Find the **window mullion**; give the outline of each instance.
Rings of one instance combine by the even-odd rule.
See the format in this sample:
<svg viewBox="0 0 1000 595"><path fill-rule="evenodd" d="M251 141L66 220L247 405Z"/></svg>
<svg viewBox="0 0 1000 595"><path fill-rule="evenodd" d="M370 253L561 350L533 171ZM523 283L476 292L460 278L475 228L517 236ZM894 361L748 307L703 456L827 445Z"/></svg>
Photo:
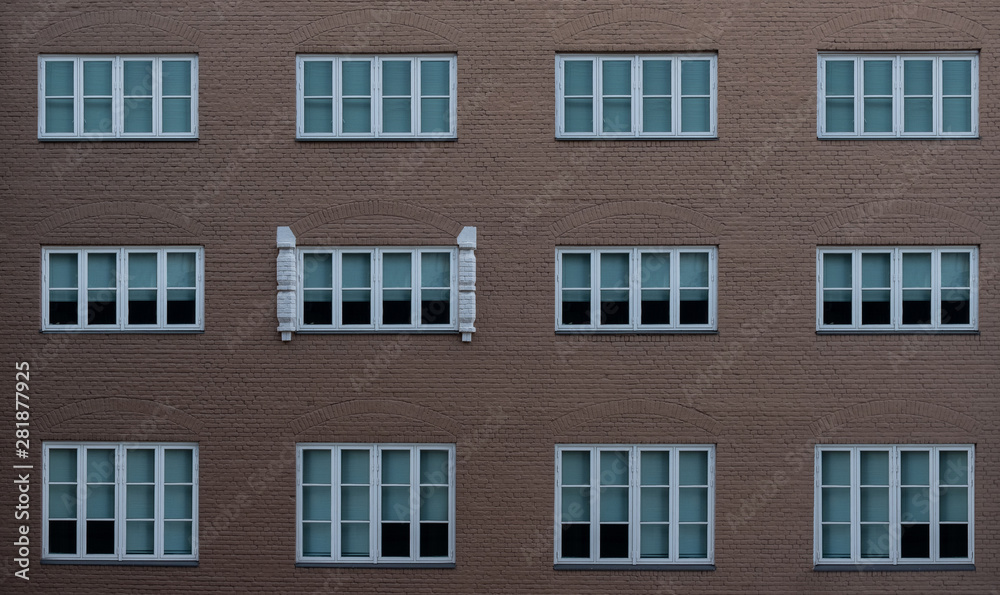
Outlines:
<svg viewBox="0 0 1000 595"><path fill-rule="evenodd" d="M422 301L421 286L421 266L422 250L416 249L411 252L411 319L411 323L414 328L421 328L421 305ZM414 126L418 125L415 120Z"/></svg>
<svg viewBox="0 0 1000 595"><path fill-rule="evenodd" d="M900 455L898 447L891 447L889 451L890 467L890 517L891 521L890 532L891 537L889 546L891 563L895 565L899 563L901 548L901 511L900 502L901 498Z"/></svg>
<svg viewBox="0 0 1000 595"><path fill-rule="evenodd" d="M641 284L640 259L641 259L639 248L635 248L630 251L628 284L629 328L636 331L639 327L640 320L638 311L640 302Z"/></svg>
<svg viewBox="0 0 1000 595"><path fill-rule="evenodd" d="M83 67L83 59L78 57L73 60L75 77L74 84L74 99L73 103L74 121L74 128L75 136L79 137L83 136L83 116L84 112L83 108L84 100Z"/></svg>
<svg viewBox="0 0 1000 595"><path fill-rule="evenodd" d="M933 136L941 136L943 133L943 57L937 56L933 59L932 72L932 108Z"/></svg>
<svg viewBox="0 0 1000 595"><path fill-rule="evenodd" d="M372 271L373 293L372 298L373 302L374 318L373 323L376 330L381 330L382 326L382 305L383 301L382 262L382 250L377 248L372 250L372 259L374 266L374 270Z"/></svg>
<svg viewBox="0 0 1000 595"><path fill-rule="evenodd" d="M851 328L857 329L861 328L862 300L861 296L862 256L862 251L855 249L852 253L851 305L852 311L852 323Z"/></svg>
<svg viewBox="0 0 1000 595"><path fill-rule="evenodd" d="M590 263L591 271L591 300L590 304L591 314L591 321L589 327L593 329L600 329L600 302L601 298L600 265L601 251L595 248L591 253Z"/></svg>
<svg viewBox="0 0 1000 595"><path fill-rule="evenodd" d="M343 300L342 286L343 264L343 250L333 250L331 260L331 285L332 291L331 302L332 314L331 320L335 329L339 329L343 328L342 322ZM336 306L341 303L341 307Z"/></svg>
<svg viewBox="0 0 1000 595"><path fill-rule="evenodd" d="M860 493L861 476L860 469L860 459L861 449L856 447L851 449L850 454L850 532L851 544L850 559L857 563L861 562L861 522L860 506L861 502Z"/></svg>
<svg viewBox="0 0 1000 595"><path fill-rule="evenodd" d="M893 98L892 107L893 111L892 115L893 121L893 136L898 137L902 136L904 129L904 93L903 80L904 66L903 61L899 55L892 58L892 84Z"/></svg>
<svg viewBox="0 0 1000 595"><path fill-rule="evenodd" d="M118 560L124 560L126 553L126 543L127 531L126 496L127 460L124 445L118 445L115 449L115 499L116 551Z"/></svg>
<svg viewBox="0 0 1000 595"><path fill-rule="evenodd" d="M936 329L941 327L941 253L940 249L933 249L931 252L931 326Z"/></svg>
<svg viewBox="0 0 1000 595"><path fill-rule="evenodd" d="M125 255L125 251L122 247L121 249L116 250L116 285L117 289L116 302L116 325L119 330L124 330L126 325L126 307L128 295L127 294L127 281Z"/></svg>
<svg viewBox="0 0 1000 595"><path fill-rule="evenodd" d="M409 447L410 461L410 483L409 490L410 494L409 498L410 516L410 559L416 562L420 557L420 552L419 548L420 542L420 485L419 462L419 447Z"/></svg>
<svg viewBox="0 0 1000 595"><path fill-rule="evenodd" d="M77 540L76 557L81 558L86 557L86 491L86 464L87 450L85 446L77 447L77 465L78 467L76 480L77 502Z"/></svg>
<svg viewBox="0 0 1000 595"><path fill-rule="evenodd" d="M596 447L591 448L590 467L590 488L588 496L590 507L589 530L590 528L590 560L595 562L600 560L600 467L599 462L601 449Z"/></svg>
<svg viewBox="0 0 1000 595"><path fill-rule="evenodd" d="M630 559L631 564L637 564L640 559L640 508L639 469L640 459L638 446L634 446L629 449L628 510L629 545Z"/></svg>
<svg viewBox="0 0 1000 595"><path fill-rule="evenodd" d="M636 137L640 136L641 132L641 124L640 113L642 101L641 76L641 60L640 56L636 55L631 58L631 70L632 74L631 89L631 125L632 135Z"/></svg>

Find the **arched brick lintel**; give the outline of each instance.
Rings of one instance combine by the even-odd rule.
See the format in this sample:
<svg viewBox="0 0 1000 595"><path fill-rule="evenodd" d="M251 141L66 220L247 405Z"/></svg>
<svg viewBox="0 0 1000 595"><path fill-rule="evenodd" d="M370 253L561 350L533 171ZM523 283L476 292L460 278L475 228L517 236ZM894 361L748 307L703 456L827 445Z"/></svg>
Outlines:
<svg viewBox="0 0 1000 595"><path fill-rule="evenodd" d="M602 204L577 211L559 220L551 226L554 236L558 237L575 228L597 220L623 215L645 215L670 218L689 223L698 227L714 235L719 235L723 230L723 224L711 218L686 208L668 204L648 201L622 201Z"/></svg>
<svg viewBox="0 0 1000 595"><path fill-rule="evenodd" d="M360 201L343 205L328 208L309 215L292 224L290 228L296 236L300 236L321 225L353 217L372 215L382 215L399 217L425 223L457 237L463 228L462 224L429 210L401 203L386 201Z"/></svg>
<svg viewBox="0 0 1000 595"><path fill-rule="evenodd" d="M568 41L577 35L592 28L615 23L626 23L638 21L659 23L683 28L716 41L721 33L717 28L696 19L663 9L631 7L623 7L600 12L592 13L568 22L554 29L551 34L556 42Z"/></svg>
<svg viewBox="0 0 1000 595"><path fill-rule="evenodd" d="M81 206L65 210L47 218L39 223L36 228L37 235L43 235L65 224L92 217L123 215L130 215L155 219L183 229L194 235L200 235L205 226L191 218L157 205L132 202L101 202Z"/></svg>
<svg viewBox="0 0 1000 595"><path fill-rule="evenodd" d="M928 217L956 224L969 230L978 236L982 236L986 231L986 226L981 222L970 216L950 208L924 202L908 200L887 200L859 204L834 213L820 220L814 224L813 229L818 236L822 236L837 228L849 223L858 221L864 218L871 218L890 215L914 215Z"/></svg>
<svg viewBox="0 0 1000 595"><path fill-rule="evenodd" d="M859 10L839 16L813 28L812 32L818 40L825 40L843 30L857 25L884 20L897 19L904 19L921 21L933 23L963 32L977 39L984 39L988 34L987 29L981 24L956 14L924 6L906 3L881 6Z"/></svg>
<svg viewBox="0 0 1000 595"><path fill-rule="evenodd" d="M893 400L873 401L856 405L831 413L813 423L809 427L814 436L820 437L830 430L860 419L877 416L893 416L906 415L922 417L945 423L960 429L973 436L978 435L980 430L980 424L973 418L937 404L899 399Z"/></svg>
<svg viewBox="0 0 1000 595"><path fill-rule="evenodd" d="M377 414L401 416L428 424L439 428L457 439L461 432L461 424L450 417L422 406L416 405L394 400L373 400L365 399L331 405L320 408L298 418L291 423L291 428L295 435L299 435L312 428L333 419L341 419L356 415Z"/></svg>
<svg viewBox="0 0 1000 595"><path fill-rule="evenodd" d="M601 403L576 410L554 419L551 425L554 434L563 434L575 427L612 416L621 415L650 415L677 420L691 424L713 435L719 435L723 428L722 424L711 417L694 409L674 403L667 403L649 400L626 399Z"/></svg>
<svg viewBox="0 0 1000 595"><path fill-rule="evenodd" d="M416 13L381 9L362 9L332 15L306 25L292 32L291 37L293 43L300 44L316 36L326 32L346 27L369 24L392 24L410 27L422 30L442 38L453 43L458 43L462 38L462 31L441 22Z"/></svg>
<svg viewBox="0 0 1000 595"><path fill-rule="evenodd" d="M147 415L153 418L165 420L181 426L194 432L200 434L204 424L192 416L178 409L161 403L145 400L115 397L86 399L60 408L34 420L34 424L41 430L50 430L65 421L89 414L105 412L127 412Z"/></svg>
<svg viewBox="0 0 1000 595"><path fill-rule="evenodd" d="M196 46L200 45L202 33L196 29L179 21L150 12L132 9L120 9L97 12L87 12L58 22L40 31L37 36L38 42L42 44L73 31L99 25L112 24L130 24L155 28L170 33L187 40Z"/></svg>

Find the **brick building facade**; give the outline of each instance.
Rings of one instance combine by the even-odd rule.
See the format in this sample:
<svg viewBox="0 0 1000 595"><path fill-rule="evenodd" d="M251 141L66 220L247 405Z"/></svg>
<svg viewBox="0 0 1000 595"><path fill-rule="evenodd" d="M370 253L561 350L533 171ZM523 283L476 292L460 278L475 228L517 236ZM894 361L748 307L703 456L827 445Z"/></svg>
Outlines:
<svg viewBox="0 0 1000 595"><path fill-rule="evenodd" d="M1000 213L996 207L1000 12L987 3L733 2L217 2L12 3L2 7L2 300L9 387L15 384L14 362L30 364L30 419L5 404L6 419L30 421L26 460L5 447L3 589L39 592L161 592L604 593L616 590L665 593L993 592L1000 583L997 387ZM29 582L17 578L16 545L17 464L31 464ZM144 71L148 94L129 83L134 67ZM672 267L661 284L645 285L658 265ZM639 314L674 299L659 318ZM913 312L926 292L929 319ZM927 282L910 281L926 258Z"/></svg>

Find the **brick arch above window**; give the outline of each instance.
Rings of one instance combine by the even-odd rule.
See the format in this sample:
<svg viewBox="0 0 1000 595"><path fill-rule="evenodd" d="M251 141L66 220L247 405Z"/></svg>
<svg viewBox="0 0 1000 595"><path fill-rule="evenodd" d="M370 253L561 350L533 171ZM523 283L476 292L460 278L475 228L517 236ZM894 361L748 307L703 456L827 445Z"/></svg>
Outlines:
<svg viewBox="0 0 1000 595"><path fill-rule="evenodd" d="M979 40L987 37L988 31L983 25L954 13L912 4L896 4L858 10L835 17L811 29L817 40L834 42L846 31L854 27L870 23L887 22L897 20L908 20L947 27L963 37L971 37Z"/></svg>
<svg viewBox="0 0 1000 595"><path fill-rule="evenodd" d="M581 209L562 218L549 227L556 238L560 238L575 229L590 223L621 216L641 215L667 219L672 219L692 225L713 236L721 234L724 230L724 225L719 221L690 209L670 204L650 201L622 201L606 203Z"/></svg>
<svg viewBox="0 0 1000 595"><path fill-rule="evenodd" d="M204 225L196 220L172 210L156 205L134 202L121 201L93 203L64 210L41 221L36 227L36 234L42 236L68 224L90 218L114 216L133 216L153 219L182 229L194 236L199 236L204 230Z"/></svg>
<svg viewBox="0 0 1000 595"><path fill-rule="evenodd" d="M699 411L676 403L667 403L644 399L624 399L622 400L610 401L580 408L553 419L550 425L553 434L558 436L571 434L575 428L608 419L635 415L660 417L690 424L713 436L720 435L724 428L722 423Z"/></svg>
<svg viewBox="0 0 1000 595"><path fill-rule="evenodd" d="M204 423L193 416L178 409L158 402L139 399L116 397L85 399L57 409L34 420L36 426L41 432L52 431L62 424L84 416L109 413L113 414L130 413L145 417L155 423L168 422L184 428L196 435L200 434L204 427ZM137 433L142 434L142 429L138 428ZM140 440L140 435L131 437Z"/></svg>
<svg viewBox="0 0 1000 595"><path fill-rule="evenodd" d="M833 434L840 428L872 417L887 417L912 416L942 423L960 430L970 436L977 436L980 432L980 423L974 418L946 407L932 403L899 399L866 402L844 408L824 416L809 425L809 429L814 436L823 437Z"/></svg>
<svg viewBox="0 0 1000 595"><path fill-rule="evenodd" d="M297 45L305 43L325 33L345 28L358 28L370 25L389 25L422 31L452 43L458 43L464 36L462 31L443 22L409 11L398 11L379 9L362 9L337 14L320 19L293 31L290 35L292 41Z"/></svg>
<svg viewBox="0 0 1000 595"><path fill-rule="evenodd" d="M585 41L591 33L610 25L628 25L636 23L650 23L675 31L680 30L692 39L717 40L721 34L721 30L716 26L676 12L653 8L622 7L601 12L587 14L560 25L551 32L553 39L558 43L564 43Z"/></svg>
<svg viewBox="0 0 1000 595"><path fill-rule="evenodd" d="M87 35L87 30L94 29L118 28L134 33L137 28L162 33L156 36L164 41L173 40L170 51L197 52L204 36L201 31L178 20L150 12L131 9L122 9L94 12L88 12L65 19L41 30L36 37L36 41L44 51L66 51L66 46L73 43L74 38ZM101 49L91 47L89 51L121 51L120 47ZM143 52L162 51L158 48L144 47Z"/></svg>
<svg viewBox="0 0 1000 595"><path fill-rule="evenodd" d="M827 216L814 223L813 230L819 237L835 234L841 234L845 228L862 228L884 218L904 216L912 216L923 219L935 220L965 229L975 237L973 243L978 243L980 237L987 232L986 225L978 219L954 209L927 202L911 200L884 200L858 204L841 210ZM967 242L966 238L957 238L952 242Z"/></svg>
<svg viewBox="0 0 1000 595"><path fill-rule="evenodd" d="M458 438L463 432L462 424L449 416L420 405L387 399L361 399L322 407L304 415L291 422L290 426L294 434L300 437L315 428L336 420L342 422L358 416L373 416L382 418L395 417L404 417L410 422L433 427L454 439Z"/></svg>

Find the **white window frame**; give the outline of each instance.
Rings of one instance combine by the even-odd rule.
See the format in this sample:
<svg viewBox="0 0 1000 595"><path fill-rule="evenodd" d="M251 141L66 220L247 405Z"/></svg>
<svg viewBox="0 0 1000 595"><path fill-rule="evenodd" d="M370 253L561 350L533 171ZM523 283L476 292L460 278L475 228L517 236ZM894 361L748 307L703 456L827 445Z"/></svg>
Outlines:
<svg viewBox="0 0 1000 595"><path fill-rule="evenodd" d="M189 54L167 55L41 55L38 60L38 138L44 140L73 140L77 139L122 140L177 140L198 138L198 56ZM83 65L85 61L112 61L112 131L108 133L84 132L83 127ZM191 65L191 113L190 132L163 132L161 112L163 96L162 87L162 61L188 61ZM74 116L74 129L72 133L46 131L45 72L46 64L51 61L72 61L74 65L74 92L73 96ZM128 133L124 131L124 110L125 100L124 79L124 61L147 60L152 61L153 77L150 93L152 100L152 132Z"/></svg>
<svg viewBox="0 0 1000 595"><path fill-rule="evenodd" d="M455 561L455 469L455 444L337 443L301 443L296 445L296 562L321 565L382 566L404 565L409 566L452 566ZM341 556L340 518L341 468L340 453L344 450L361 450L369 452L369 557ZM387 450L408 451L410 455L410 557L382 556L381 515L382 485L381 473L382 453ZM303 453L307 450L331 451L331 556L305 556L303 552ZM448 556L423 557L419 555L420 537L420 523L421 485L420 478L420 451L446 451L448 455Z"/></svg>
<svg viewBox="0 0 1000 595"><path fill-rule="evenodd" d="M42 525L43 546L42 551L43 559L53 561L106 562L126 562L130 561L185 562L198 560L199 477L198 443L94 442L44 442L43 446ZM115 554L86 554L87 468L86 451L92 449L115 449L115 459ZM127 466L126 453L128 449L155 450L155 481L154 488L155 510L154 555L126 554L126 494ZM77 541L77 554L53 554L49 550L49 452L53 449L77 449L76 503ZM192 452L192 533L191 554L164 554L164 536L165 450L187 450Z"/></svg>
<svg viewBox="0 0 1000 595"><path fill-rule="evenodd" d="M718 56L714 53L677 53L673 54L558 54L555 58L556 88L556 138L575 139L620 138L651 138L655 139L692 138L717 138L717 84ZM632 69L631 106L632 125L629 132L603 132L601 124L603 120L602 84L603 70L600 64L606 60L630 60ZM684 60L710 60L710 127L709 131L685 132L681 131L681 65ZM671 132L646 132L642 130L643 116L642 60L670 60L672 65L671 82ZM593 64L593 121L595 130L588 132L569 132L565 131L564 96L565 75L564 66L566 61L582 61L591 60Z"/></svg>
<svg viewBox="0 0 1000 595"><path fill-rule="evenodd" d="M974 331L978 329L978 247L970 246L922 247L918 246L902 247L822 247L818 248L816 264L817 270L817 312L816 317L817 331L850 332L925 332ZM891 323L886 325L861 325L862 296L861 289L861 254L891 254L891 284L890 305ZM932 323L926 325L902 324L902 254L922 253L931 255L931 309ZM970 324L941 324L941 254L954 253L970 254ZM823 258L825 254L850 254L852 258L852 303L852 325L823 324L824 293Z"/></svg>
<svg viewBox="0 0 1000 595"><path fill-rule="evenodd" d="M979 108L979 52L956 52L866 53L819 53L817 72L817 133L819 138L978 138ZM933 60L933 132L904 132L903 128L903 62L909 59ZM971 59L971 132L943 132L942 83L942 60ZM891 132L865 132L863 127L864 117L864 81L863 64L864 60L891 60L893 77L892 86L893 126ZM855 130L851 132L826 132L826 82L825 67L827 61L854 61L854 114Z"/></svg>
<svg viewBox="0 0 1000 595"><path fill-rule="evenodd" d="M924 445L817 445L815 449L814 478L814 564L883 566L974 564L975 524L975 446L969 444ZM849 452L851 464L851 521L851 558L823 558L822 553L822 494L824 485L822 481L822 453L831 451ZM901 472L900 453L906 451L929 452L929 471L930 483L929 491L930 558L901 558L900 534L903 522L901 508ZM860 452L885 452L889 453L889 531L890 541L888 558L862 558L861 553L861 499ZM940 496L939 453L945 451L959 451L967 453L968 501L968 558L940 558Z"/></svg>
<svg viewBox="0 0 1000 595"><path fill-rule="evenodd" d="M566 444L556 445L555 482L554 564L562 565L709 565L714 563L715 486L715 446L702 444L682 445L662 445ZM647 451L668 452L670 457L669 512L668 518L670 541L669 558L640 558L640 551L640 488L641 472L640 461L641 453ZM629 456L629 558L600 558L600 500L601 494L600 473L600 453L606 451L629 451ZM679 456L680 452L707 452L707 486L693 486L707 488L707 556L703 558L679 558L678 536L679 518ZM590 524L590 558L562 558L562 453L582 450L590 453L589 518L586 522Z"/></svg>
<svg viewBox="0 0 1000 595"><path fill-rule="evenodd" d="M367 332L439 332L454 332L458 330L458 247L347 247L329 248L303 247L297 249L297 295L298 325L297 332L342 332L346 333ZM342 325L342 281L341 276L343 254L371 254L372 285L371 290L371 325ZM304 292L308 290L304 283L304 254L331 254L333 264L333 316L331 325L306 324L304 320ZM384 324L382 304L383 276L382 261L386 253L406 253L411 255L411 324ZM426 253L447 253L449 257L450 288L449 299L449 324L422 324L421 319L421 274L422 256Z"/></svg>
<svg viewBox="0 0 1000 595"><path fill-rule="evenodd" d="M42 251L42 331L54 332L182 332L201 331L204 327L204 253L202 247L182 246L130 246L126 247L45 247ZM155 253L157 257L157 323L148 325L128 324L128 256L133 253ZM89 324L87 318L87 254L114 254L116 259L116 324ZM196 277L195 320L194 324L167 324L167 256L171 253L195 254ZM49 270L50 256L56 254L77 254L77 325L51 324L49 320Z"/></svg>
<svg viewBox="0 0 1000 595"><path fill-rule="evenodd" d="M602 332L619 333L638 332L671 333L690 331L699 332L709 332L717 330L717 247L612 247L569 247L556 249L556 330L560 332L580 332L589 333ZM671 263L670 274L670 324L664 325L641 324L641 255L645 253L669 254ZM629 254L629 323L622 325L600 324L600 254ZM591 325L564 324L562 318L562 259L565 254L589 254L591 269ZM680 324L680 255L684 253L707 254L709 282L708 293L708 320L706 324Z"/></svg>
<svg viewBox="0 0 1000 595"><path fill-rule="evenodd" d="M322 55L305 54L296 56L296 139L308 140L433 139L453 139L457 137L457 56L453 54L383 55ZM341 63L350 61L358 62L367 61L371 67L371 133L351 133L343 132L341 113L343 96L342 92ZM382 113L382 61L409 61L411 65L411 132L383 132ZM421 61L449 61L449 130L442 132L423 132L419 130L421 119L421 97L420 91ZM306 132L304 124L304 66L305 62L331 62L333 72L333 132Z"/></svg>

